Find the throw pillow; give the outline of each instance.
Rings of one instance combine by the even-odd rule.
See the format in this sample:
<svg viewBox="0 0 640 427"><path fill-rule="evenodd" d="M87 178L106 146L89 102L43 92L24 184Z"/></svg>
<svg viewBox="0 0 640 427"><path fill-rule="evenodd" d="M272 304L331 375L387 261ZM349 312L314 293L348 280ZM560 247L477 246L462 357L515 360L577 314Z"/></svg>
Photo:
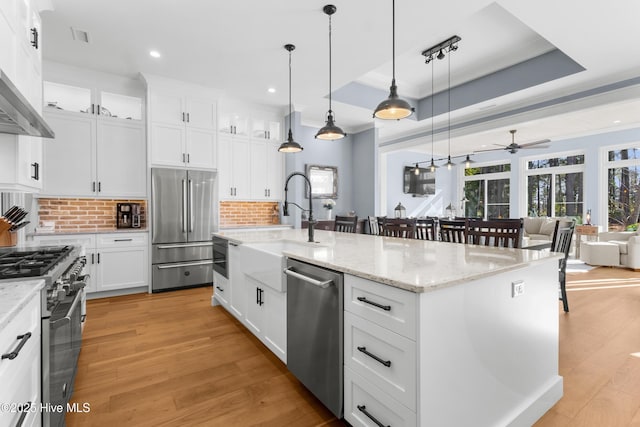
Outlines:
<svg viewBox="0 0 640 427"><path fill-rule="evenodd" d="M541 225L539 234L547 235L551 238L552 238L554 230L555 230L556 219L552 218L549 218Z"/></svg>

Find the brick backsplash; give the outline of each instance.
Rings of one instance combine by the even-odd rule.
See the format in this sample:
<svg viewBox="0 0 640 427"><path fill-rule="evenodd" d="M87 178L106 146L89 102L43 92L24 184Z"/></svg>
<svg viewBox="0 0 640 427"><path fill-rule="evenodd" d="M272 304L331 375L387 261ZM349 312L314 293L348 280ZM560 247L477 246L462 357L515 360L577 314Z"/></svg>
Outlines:
<svg viewBox="0 0 640 427"><path fill-rule="evenodd" d="M245 202L223 201L219 203L220 227L244 226L259 225L271 225L280 223L279 212L279 204L276 202Z"/></svg>
<svg viewBox="0 0 640 427"><path fill-rule="evenodd" d="M55 221L55 231L68 231L88 232L102 230L116 230L116 209L117 203L140 203L141 207L141 228L146 228L146 200L100 199L60 198L41 198L37 200L39 204L38 221Z"/></svg>

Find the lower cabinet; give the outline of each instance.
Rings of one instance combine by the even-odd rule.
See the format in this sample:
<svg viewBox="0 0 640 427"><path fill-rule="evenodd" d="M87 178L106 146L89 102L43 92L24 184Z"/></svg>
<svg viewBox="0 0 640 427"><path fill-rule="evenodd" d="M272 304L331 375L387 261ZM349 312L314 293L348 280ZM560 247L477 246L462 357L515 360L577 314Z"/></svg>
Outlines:
<svg viewBox="0 0 640 427"><path fill-rule="evenodd" d="M275 354L286 364L286 293L277 291L254 278L245 274L245 282L248 302L246 316L246 326Z"/></svg>
<svg viewBox="0 0 640 427"><path fill-rule="evenodd" d="M90 277L87 293L89 297L99 297L101 292L117 291L137 288L148 287L148 238L147 233L141 232L86 234L55 236L36 236L34 240L44 245L57 245L65 244L78 245L82 247L82 254L86 256L87 260L86 270Z"/></svg>
<svg viewBox="0 0 640 427"><path fill-rule="evenodd" d="M218 273L214 271L213 282L213 291L214 299L228 311L230 310L229 302L231 294L231 288L228 279Z"/></svg>
<svg viewBox="0 0 640 427"><path fill-rule="evenodd" d="M23 308L17 313L13 319L0 330L0 354L4 355L0 362L0 378L2 378L2 387L0 387L0 402L7 405L12 405L6 410L0 411L0 426L39 425L41 412L33 410L41 403L41 351L41 331L40 292L35 292ZM13 351L18 355L13 358L3 357ZM33 404L33 408L29 409Z"/></svg>
<svg viewBox="0 0 640 427"><path fill-rule="evenodd" d="M233 243L229 243L228 252L228 259L229 289L230 293L229 302L230 312L243 323L245 322L245 318L247 307L247 297L244 276L242 269L242 260L240 254L240 249L238 245Z"/></svg>

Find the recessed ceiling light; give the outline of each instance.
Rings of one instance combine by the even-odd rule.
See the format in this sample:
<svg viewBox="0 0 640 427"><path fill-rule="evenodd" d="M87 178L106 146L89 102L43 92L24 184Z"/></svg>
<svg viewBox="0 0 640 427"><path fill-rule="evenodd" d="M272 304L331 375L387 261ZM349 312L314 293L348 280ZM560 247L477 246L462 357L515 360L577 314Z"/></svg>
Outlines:
<svg viewBox="0 0 640 427"><path fill-rule="evenodd" d="M487 145L486 144L482 144L481 147L482 148L486 147Z"/></svg>
<svg viewBox="0 0 640 427"><path fill-rule="evenodd" d="M159 52L155 50L151 50L149 53L151 57L155 58L159 58L161 56Z"/></svg>
<svg viewBox="0 0 640 427"><path fill-rule="evenodd" d="M621 120L614 120L613 122L614 124L618 124L621 123Z"/></svg>
<svg viewBox="0 0 640 427"><path fill-rule="evenodd" d="M269 89L268 87L268 92L271 93L275 93L276 91L276 89L272 87L270 87Z"/></svg>

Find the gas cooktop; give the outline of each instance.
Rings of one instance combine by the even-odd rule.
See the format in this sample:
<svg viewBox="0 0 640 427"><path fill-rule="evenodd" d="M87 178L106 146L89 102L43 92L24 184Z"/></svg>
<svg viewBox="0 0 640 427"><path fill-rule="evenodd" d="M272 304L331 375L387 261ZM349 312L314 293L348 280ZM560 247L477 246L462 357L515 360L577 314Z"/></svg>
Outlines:
<svg viewBox="0 0 640 427"><path fill-rule="evenodd" d="M50 270L60 261L73 251L73 246L52 246L50 247L41 247L31 250L19 249L6 249L0 250L0 279L5 279L43 276Z"/></svg>

